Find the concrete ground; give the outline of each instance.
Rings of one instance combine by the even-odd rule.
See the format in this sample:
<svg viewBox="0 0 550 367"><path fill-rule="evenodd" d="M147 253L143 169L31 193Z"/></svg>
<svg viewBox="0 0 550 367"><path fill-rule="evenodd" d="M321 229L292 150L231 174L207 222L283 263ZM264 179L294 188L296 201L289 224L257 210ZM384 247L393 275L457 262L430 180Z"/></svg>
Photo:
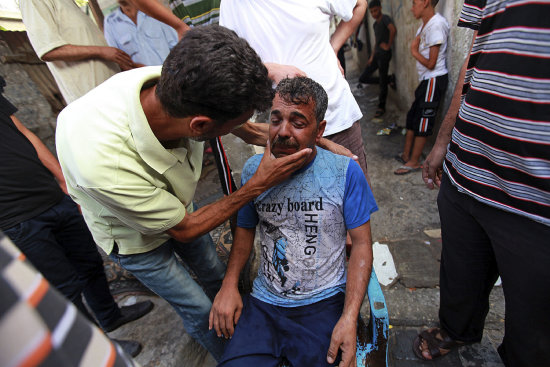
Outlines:
<svg viewBox="0 0 550 367"><path fill-rule="evenodd" d="M418 331L438 324L439 286L439 257L441 246L439 217L436 204L437 190L431 191L424 187L419 171L403 176L397 176L392 173L400 165L393 158L401 149L404 139L400 128L385 136L378 136L376 132L393 124L404 125L406 111L396 110L391 89L386 113L380 123L372 120L377 101L377 86L369 86L356 96L364 115L361 121L362 133L366 148L369 173L372 183L372 188L380 210L372 216L372 226L373 240L388 246L394 261L398 277L392 284L383 288L390 316L390 334L389 353L391 366L503 366L495 349L502 339L504 327L504 301L501 287L495 287L491 296L491 307L486 323L485 334L481 343L464 347L435 362L422 362L415 357L412 351L412 341ZM167 303L155 296L139 294L123 296L119 303L132 303L138 300L150 299L157 305L150 314L113 332L109 336L121 339L133 339L141 342L145 348L136 359L142 366L183 367L215 367L215 360L185 333L181 320ZM202 205L220 197L214 165L205 167L197 192L197 201ZM239 167L252 152L237 140L229 138L224 140L229 156L237 159L233 165L238 177ZM348 78L352 87L356 84L357 70L348 70ZM220 228L212 232L215 239L220 236ZM429 153L429 147L425 147L425 154Z"/></svg>

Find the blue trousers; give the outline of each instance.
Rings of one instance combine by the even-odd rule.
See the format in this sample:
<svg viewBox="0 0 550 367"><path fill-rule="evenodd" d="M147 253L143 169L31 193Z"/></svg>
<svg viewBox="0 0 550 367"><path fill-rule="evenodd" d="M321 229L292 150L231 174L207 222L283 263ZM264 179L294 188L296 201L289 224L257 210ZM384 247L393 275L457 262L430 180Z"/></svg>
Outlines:
<svg viewBox="0 0 550 367"><path fill-rule="evenodd" d="M219 360L225 348L225 340L217 337L214 330L208 330L208 319L213 299L220 288L225 274L225 265L219 260L212 240L209 233L189 243L183 243L170 239L158 248L145 253L129 255L122 255L111 253L111 258L116 261L150 289L171 304L182 319L187 332L213 355L214 359ZM176 257L176 253L196 275L201 286L195 281L181 262Z"/></svg>
<svg viewBox="0 0 550 367"><path fill-rule="evenodd" d="M37 216L5 230L4 232L42 275L78 308L85 315L93 322L95 322L84 305L82 299L82 294L102 327L108 324L120 317L120 311L109 290L103 267L103 262L90 233L77 206L69 197L65 196L59 203Z"/></svg>
<svg viewBox="0 0 550 367"><path fill-rule="evenodd" d="M283 360L293 367L330 366L326 359L333 329L342 314L345 297L344 293L339 293L329 298L311 305L296 307L279 307L261 301L251 296L245 296L244 301L244 306L234 334L218 367L278 367ZM335 364L340 363L338 358Z"/></svg>

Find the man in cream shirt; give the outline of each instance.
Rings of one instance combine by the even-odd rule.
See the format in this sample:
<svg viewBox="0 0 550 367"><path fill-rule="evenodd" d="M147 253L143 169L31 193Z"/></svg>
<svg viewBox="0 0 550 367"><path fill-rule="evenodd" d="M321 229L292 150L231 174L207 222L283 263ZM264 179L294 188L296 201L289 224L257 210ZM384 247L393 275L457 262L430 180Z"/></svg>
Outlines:
<svg viewBox="0 0 550 367"><path fill-rule="evenodd" d="M31 43L37 55L47 64L55 79L66 102L70 103L83 95L119 71L131 69L134 65L129 55L119 49L108 46L102 33L87 15L75 4L74 0L20 0L19 4L24 24Z"/></svg>

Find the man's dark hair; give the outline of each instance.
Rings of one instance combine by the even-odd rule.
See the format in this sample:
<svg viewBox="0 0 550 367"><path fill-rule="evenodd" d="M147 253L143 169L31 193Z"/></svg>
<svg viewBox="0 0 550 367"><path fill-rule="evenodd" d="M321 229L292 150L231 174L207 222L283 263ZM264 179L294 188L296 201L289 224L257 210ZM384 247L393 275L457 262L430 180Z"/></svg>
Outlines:
<svg viewBox="0 0 550 367"><path fill-rule="evenodd" d="M440 0L430 0L431 5L434 9L435 8L439 1Z"/></svg>
<svg viewBox="0 0 550 367"><path fill-rule="evenodd" d="M369 9L376 7L381 7L381 2L378 0L371 0L368 5Z"/></svg>
<svg viewBox="0 0 550 367"><path fill-rule="evenodd" d="M268 77L268 73L260 58L244 39L238 37L236 33L224 27L216 25L195 27L188 31L179 43L173 48L163 64L161 75L156 90L156 94L168 115L179 118L198 115L204 115L221 122L233 119L250 110L266 110L270 107L274 94L271 81Z"/></svg>
<svg viewBox="0 0 550 367"><path fill-rule="evenodd" d="M286 78L280 81L276 89L275 93L278 94L283 101L296 105L308 104L313 102L315 116L318 123L323 120L327 109L328 101L328 97L326 92L320 84L309 78L305 77L296 77L292 78Z"/></svg>

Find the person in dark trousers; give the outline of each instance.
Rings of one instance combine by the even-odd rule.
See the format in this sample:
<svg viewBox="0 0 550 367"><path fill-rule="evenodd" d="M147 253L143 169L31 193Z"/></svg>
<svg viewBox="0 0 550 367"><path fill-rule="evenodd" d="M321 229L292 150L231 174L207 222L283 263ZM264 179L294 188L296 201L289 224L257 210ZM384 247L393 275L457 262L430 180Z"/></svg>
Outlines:
<svg viewBox="0 0 550 367"><path fill-rule="evenodd" d="M391 17L382 13L381 4L379 0L372 0L369 4L369 10L375 21L373 25L375 36L375 44L372 52L365 69L359 78L359 83L356 87L360 89L364 87L363 84L374 84L379 83L380 88L378 108L375 113L375 117L381 117L385 112L386 99L388 91L387 87L389 83L395 90L395 76L388 77L389 64L392 56L391 48L393 44L396 33L396 28ZM377 69L379 73L379 77L372 77L372 75Z"/></svg>
<svg viewBox="0 0 550 367"><path fill-rule="evenodd" d="M440 187L438 202L441 223L442 245L440 276L440 301L439 314L440 326L422 331L413 342L413 350L421 360L434 360L465 344L480 342L490 305L489 296L497 277L501 277L505 303L504 339L497 350L506 367L541 367L550 365L550 319L547 314L550 301L550 91L550 52L548 46L542 47L541 40L550 40L550 1L526 2L514 0L465 0L457 26L474 30L472 48L461 70L450 106L440 128L437 139L423 166L423 180L429 188Z"/></svg>
<svg viewBox="0 0 550 367"><path fill-rule="evenodd" d="M82 314L95 323L83 302L82 294L100 325L107 333L148 313L154 307L151 301L140 302L130 306L118 307L110 293L103 267L103 262L91 235L77 206L67 194L66 185L58 161L38 137L24 126L14 114L17 110L2 94L5 81L0 76L0 171L0 228L14 243L43 276L77 307ZM140 344L134 341L118 341L131 356L137 355L141 349Z"/></svg>

